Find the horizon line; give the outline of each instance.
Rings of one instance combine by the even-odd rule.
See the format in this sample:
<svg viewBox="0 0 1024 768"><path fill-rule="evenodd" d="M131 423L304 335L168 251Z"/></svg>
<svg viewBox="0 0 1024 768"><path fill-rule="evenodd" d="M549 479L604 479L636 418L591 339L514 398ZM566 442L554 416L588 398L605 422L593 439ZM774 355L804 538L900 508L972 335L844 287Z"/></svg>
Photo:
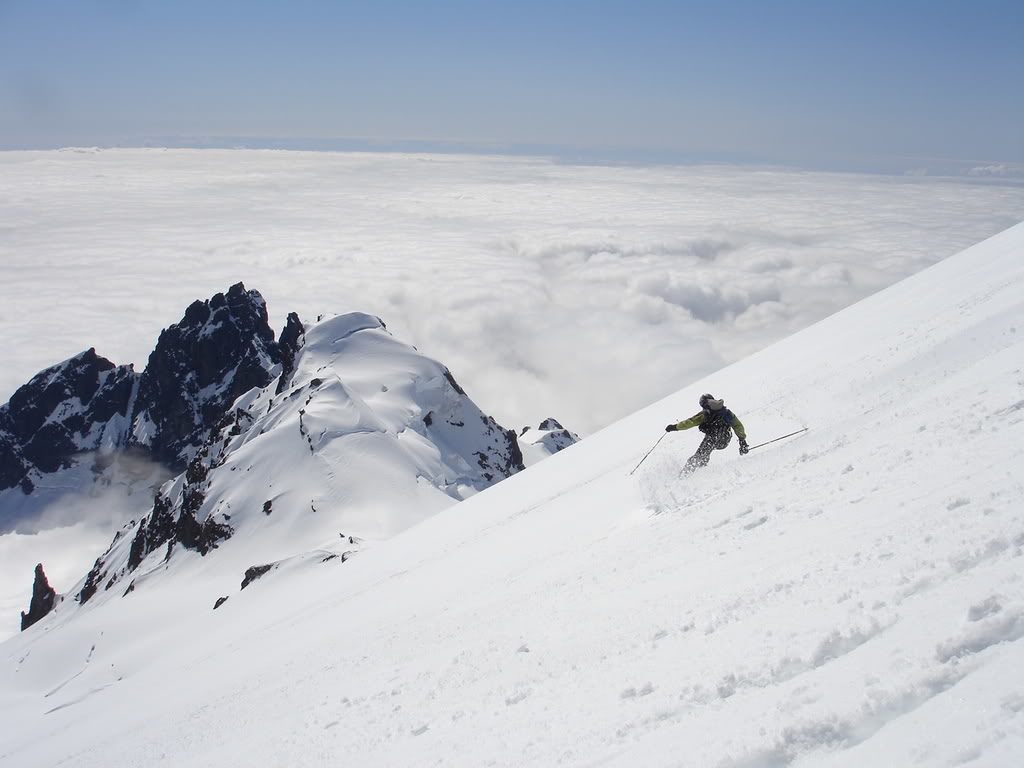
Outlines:
<svg viewBox="0 0 1024 768"><path fill-rule="evenodd" d="M662 166L719 165L764 167L807 171L899 176L910 178L951 178L989 183L1024 184L1024 163L994 159L959 160L935 157L895 156L852 156L845 161L820 159L772 158L754 153L619 146L580 146L504 141L479 141L448 139L387 139L307 137L284 137L188 134L173 136L145 136L102 141L52 141L0 143L0 152L33 151L136 149L207 149L426 154L453 155L486 155L504 157L533 157L567 165L634 166Z"/></svg>

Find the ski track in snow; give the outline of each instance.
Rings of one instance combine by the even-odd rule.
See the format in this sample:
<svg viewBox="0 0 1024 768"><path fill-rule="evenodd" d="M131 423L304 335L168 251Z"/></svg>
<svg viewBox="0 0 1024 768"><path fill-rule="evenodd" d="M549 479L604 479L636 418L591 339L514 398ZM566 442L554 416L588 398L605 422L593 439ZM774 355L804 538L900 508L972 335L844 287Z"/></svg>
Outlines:
<svg viewBox="0 0 1024 768"><path fill-rule="evenodd" d="M672 396L338 566L303 564L261 580L214 612L202 576L219 568L216 557L184 559L128 597L62 613L2 646L0 763L20 766L237 765L707 766L715 768L900 765L1008 766L1024 763L1024 346L1023 224ZM691 415L698 394L708 390L724 396L746 425L753 444L808 424L810 431L739 458L735 441L702 471L680 479L679 471L701 436L696 430L669 435L631 478L628 474L667 422ZM91 645L103 650L81 669Z"/></svg>

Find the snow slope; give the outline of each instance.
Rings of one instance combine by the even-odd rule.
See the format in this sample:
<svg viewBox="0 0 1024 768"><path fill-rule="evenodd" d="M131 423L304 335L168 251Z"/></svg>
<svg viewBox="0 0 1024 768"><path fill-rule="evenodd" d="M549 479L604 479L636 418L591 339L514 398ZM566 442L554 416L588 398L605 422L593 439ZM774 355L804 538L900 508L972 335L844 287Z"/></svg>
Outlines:
<svg viewBox="0 0 1024 768"><path fill-rule="evenodd" d="M151 587L51 617L0 647L0 764L22 766L424 765L783 766L945 765L1004 766L1024 763L1024 327L1024 225L1016 226L667 398L344 563L294 561L254 583L215 611L204 571L216 561L189 552L170 567L189 568L190 578L155 580ZM677 473L700 436L695 432L668 435L637 473L628 474L668 423L690 415L704 390L724 397L746 424L752 445L808 424L809 432L739 457L732 446L694 477Z"/></svg>

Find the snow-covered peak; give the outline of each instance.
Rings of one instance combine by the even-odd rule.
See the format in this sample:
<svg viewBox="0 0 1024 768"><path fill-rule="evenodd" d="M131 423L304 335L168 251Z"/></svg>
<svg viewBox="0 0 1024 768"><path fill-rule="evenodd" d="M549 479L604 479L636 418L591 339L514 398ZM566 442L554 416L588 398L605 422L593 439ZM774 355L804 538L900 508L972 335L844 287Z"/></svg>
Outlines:
<svg viewBox="0 0 1024 768"><path fill-rule="evenodd" d="M380 319L359 312L325 318L293 334L302 340L288 373L239 397L181 474L159 490L150 513L119 536L76 590L80 604L88 602L98 593L121 594L149 582L182 552L224 558L224 590L251 566L279 562L311 552L346 554L356 541L381 541L525 468L515 433L500 426L476 406L445 367L391 336ZM551 454L541 449L530 455L535 462Z"/></svg>

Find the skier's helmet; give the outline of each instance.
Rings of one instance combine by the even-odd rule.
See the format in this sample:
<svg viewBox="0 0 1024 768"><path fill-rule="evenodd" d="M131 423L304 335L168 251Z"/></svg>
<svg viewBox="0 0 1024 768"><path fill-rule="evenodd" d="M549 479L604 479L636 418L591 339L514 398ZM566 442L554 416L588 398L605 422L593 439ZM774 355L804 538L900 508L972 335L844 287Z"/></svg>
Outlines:
<svg viewBox="0 0 1024 768"><path fill-rule="evenodd" d="M715 399L713 395L709 394L705 394L700 397L699 402L702 409L706 411L718 411L724 408L724 401L719 399Z"/></svg>

